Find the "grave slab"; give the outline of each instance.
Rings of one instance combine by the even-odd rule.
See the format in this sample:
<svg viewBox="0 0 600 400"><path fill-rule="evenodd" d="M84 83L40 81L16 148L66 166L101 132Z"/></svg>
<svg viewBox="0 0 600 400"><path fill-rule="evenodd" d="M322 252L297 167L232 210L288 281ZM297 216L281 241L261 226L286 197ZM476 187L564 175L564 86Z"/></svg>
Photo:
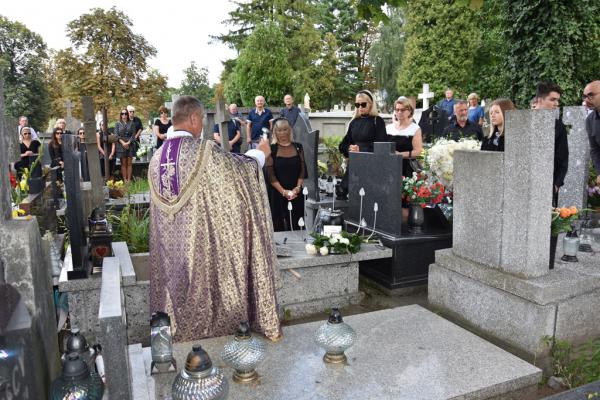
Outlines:
<svg viewBox="0 0 600 400"><path fill-rule="evenodd" d="M574 205L579 209L587 207L587 192L586 190L589 171L588 166L590 158L589 146L589 142L585 126L585 121L587 113L584 107L580 106L563 107L563 122L571 127L568 137L569 159L568 169L564 185L560 188L559 197L559 207L569 207Z"/></svg>
<svg viewBox="0 0 600 400"><path fill-rule="evenodd" d="M261 398L268 399L368 399L421 400L506 398L506 394L527 390L537 384L542 375L541 370L510 354L419 306L415 305L346 317L343 319L357 331L357 343L346 352L348 359L348 365L329 365L322 362L323 351L314 343L314 333L323 322L316 322L283 328L284 339L277 343L267 343L267 357L257 370L261 377L261 383L255 387L230 383L229 398L240 400ZM161 399L168 398L174 374L149 376L149 388L155 387L149 398ZM214 365L224 366L219 354L224 345L232 337L222 337L199 341L201 345L210 355ZM175 344L175 354L178 364L182 366L193 342ZM143 351L148 372L151 360L149 347ZM230 378L233 370L225 367L225 374Z"/></svg>

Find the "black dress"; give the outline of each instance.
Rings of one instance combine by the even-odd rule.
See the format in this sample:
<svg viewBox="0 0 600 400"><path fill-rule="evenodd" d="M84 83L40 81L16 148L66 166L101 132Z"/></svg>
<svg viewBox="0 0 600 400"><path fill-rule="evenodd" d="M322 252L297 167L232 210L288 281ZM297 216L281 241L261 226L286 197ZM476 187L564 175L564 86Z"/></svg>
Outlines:
<svg viewBox="0 0 600 400"><path fill-rule="evenodd" d="M155 122L153 125L158 126L158 130L160 134L166 134L168 130L172 125L172 121L169 119L167 124L163 124L159 117ZM157 138L157 142L156 147L157 149L160 148L163 143L162 139Z"/></svg>
<svg viewBox="0 0 600 400"><path fill-rule="evenodd" d="M18 172L20 176L24 168L30 168L32 163L34 162L38 155L39 148L41 144L38 140L32 140L29 146L27 146L23 143L20 143L20 153L23 154L28 151L31 151L34 155L32 156L22 157L21 160L15 163L15 168Z"/></svg>
<svg viewBox="0 0 600 400"><path fill-rule="evenodd" d="M481 145L481 150L490 151L495 151L504 152L504 135L500 135L500 134L496 127L493 133L490 137L485 137Z"/></svg>
<svg viewBox="0 0 600 400"><path fill-rule="evenodd" d="M63 153L62 144L60 144L56 147L53 146L52 141L48 147L51 160L50 168L59 167L57 171L57 180L62 181L62 175L63 169L60 165L60 162L63 161Z"/></svg>
<svg viewBox="0 0 600 400"><path fill-rule="evenodd" d="M268 179L270 183L278 182L286 190L293 190L297 185L298 179L304 179L306 176L306 169L302 147L300 143L293 143L288 146L282 146L278 144L271 145L271 154L266 163ZM289 201L284 197L271 185L269 185L269 196L271 212L275 231L291 230L290 226L288 206ZM299 229L298 223L299 219L304 217L304 198L301 192L292 202L292 218L294 231Z"/></svg>

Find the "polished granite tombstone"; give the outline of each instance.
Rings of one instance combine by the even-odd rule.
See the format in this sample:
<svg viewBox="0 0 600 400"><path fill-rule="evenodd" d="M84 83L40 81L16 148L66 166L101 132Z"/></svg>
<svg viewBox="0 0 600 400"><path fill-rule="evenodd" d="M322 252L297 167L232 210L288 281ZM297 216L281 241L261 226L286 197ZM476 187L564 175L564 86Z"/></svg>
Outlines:
<svg viewBox="0 0 600 400"><path fill-rule="evenodd" d="M426 284L429 265L435 261L434 251L452 246L452 226L438 207L424 209L425 219L421 233L413 233L409 232L405 216L403 222L402 195L402 157L395 154L394 143L374 143L374 153L350 153L348 209L345 217L350 230L359 228L360 220L364 218L367 224L366 232L374 231L384 245L394 250L391 259L380 261L361 261L360 266L360 273L381 286L386 291L403 290L407 287ZM361 188L366 192L362 200L362 212L359 192ZM374 203L378 204L377 220L375 221Z"/></svg>
<svg viewBox="0 0 600 400"><path fill-rule="evenodd" d="M293 128L293 137L294 141L300 143L303 148L305 164L306 166L307 176L304 180L304 185L308 190L308 198L316 200L319 194L318 181L318 168L317 164L318 158L319 132L318 130L312 130L308 117L305 113L300 113Z"/></svg>
<svg viewBox="0 0 600 400"><path fill-rule="evenodd" d="M354 328L357 334L357 342L346 353L348 360L346 365L325 364L322 360L324 352L315 344L314 334L323 321L284 327L282 340L276 343L268 342L266 360L256 368L261 382L256 385L242 385L230 382L229 398L238 400L253 399L326 399L431 400L454 399L519 399L535 388L542 376L541 370L535 367L417 305L402 307L345 317L344 321ZM134 386L145 383L149 393L148 399L169 399L174 373L154 375L150 376L150 348L144 348L145 376L134 376ZM232 338L226 336L198 341L210 356L214 365L225 369L225 374L230 380L233 371L223 363L220 354L224 344ZM174 353L178 365L184 365L185 358L194 343L176 343Z"/></svg>

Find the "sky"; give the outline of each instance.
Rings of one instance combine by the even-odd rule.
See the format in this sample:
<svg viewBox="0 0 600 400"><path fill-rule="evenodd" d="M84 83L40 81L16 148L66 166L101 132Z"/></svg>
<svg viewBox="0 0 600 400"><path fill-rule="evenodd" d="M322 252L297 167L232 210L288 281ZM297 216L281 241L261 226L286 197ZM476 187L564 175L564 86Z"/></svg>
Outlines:
<svg viewBox="0 0 600 400"><path fill-rule="evenodd" d="M210 36L228 32L228 26L222 23L228 16L228 12L236 7L228 0L198 1L181 0L171 1L130 0L117 2L113 0L21 0L10 3L10 7L2 7L0 14L12 21L18 21L26 25L31 30L41 35L48 47L56 50L70 47L70 42L65 33L67 23L97 7L108 10L113 6L127 14L134 25L130 28L136 34L140 34L153 46L157 49L157 55L148 60L149 65L168 77L169 86L178 88L183 78L183 71L194 60L198 67L206 67L209 72L209 81L211 85L218 82L224 60L236 57L236 52L219 42L210 43Z"/></svg>

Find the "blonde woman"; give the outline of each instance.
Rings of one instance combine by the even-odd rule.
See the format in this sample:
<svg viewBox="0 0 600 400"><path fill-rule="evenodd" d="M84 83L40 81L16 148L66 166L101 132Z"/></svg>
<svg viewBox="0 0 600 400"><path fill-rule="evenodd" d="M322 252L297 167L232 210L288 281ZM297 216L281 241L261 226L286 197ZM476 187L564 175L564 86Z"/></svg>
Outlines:
<svg viewBox="0 0 600 400"><path fill-rule="evenodd" d="M394 142L396 147L396 153L403 156L403 168L402 172L404 176L408 176L412 175L413 169L410 164L410 160L419 156L423 150L421 129L413 120L414 109L410 100L405 97L400 97L394 104L394 122L386 127L388 139L385 141Z"/></svg>
<svg viewBox="0 0 600 400"><path fill-rule="evenodd" d="M469 104L468 113L468 120L475 124L483 125L485 121L485 115L483 107L479 103L480 99L477 93L474 92L469 94L467 100Z"/></svg>
<svg viewBox="0 0 600 400"><path fill-rule="evenodd" d="M505 114L507 110L515 110L516 108L511 100L503 98L494 101L490 108L490 131L488 135L482 143L481 150L492 151L499 151L503 153L504 149Z"/></svg>

